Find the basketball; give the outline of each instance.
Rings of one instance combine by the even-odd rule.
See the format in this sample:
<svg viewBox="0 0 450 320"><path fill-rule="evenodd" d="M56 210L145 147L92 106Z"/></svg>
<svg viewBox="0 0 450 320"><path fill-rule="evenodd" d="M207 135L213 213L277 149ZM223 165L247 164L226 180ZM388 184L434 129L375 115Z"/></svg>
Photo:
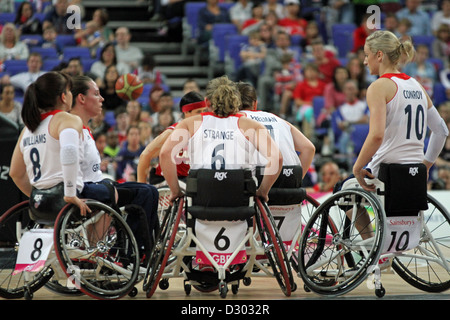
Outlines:
<svg viewBox="0 0 450 320"><path fill-rule="evenodd" d="M143 83L136 75L128 73L128 74L121 75L118 79L115 84L115 90L117 95L122 99L130 101L131 100L135 100L140 97L143 91Z"/></svg>

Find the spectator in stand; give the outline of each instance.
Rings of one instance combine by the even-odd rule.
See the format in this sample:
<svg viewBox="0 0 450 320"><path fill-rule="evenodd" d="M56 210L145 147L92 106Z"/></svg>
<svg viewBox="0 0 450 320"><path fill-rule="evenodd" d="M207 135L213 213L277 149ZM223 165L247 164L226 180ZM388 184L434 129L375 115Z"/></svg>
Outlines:
<svg viewBox="0 0 450 320"><path fill-rule="evenodd" d="M115 36L117 43L115 47L116 51L117 58L117 62L120 62L128 65L129 70L134 70L141 65L144 55L141 49L138 47L130 44L131 38L132 36L128 28L124 27L120 27L115 31Z"/></svg>
<svg viewBox="0 0 450 320"><path fill-rule="evenodd" d="M119 140L118 131L113 128L110 129L112 130L108 130L106 134L106 145L104 149L104 153L113 160L115 161L117 155L120 150L120 145Z"/></svg>
<svg viewBox="0 0 450 320"><path fill-rule="evenodd" d="M140 143L144 146L148 145L152 140L152 128L151 124L147 121L142 121L142 120L138 123L138 127L140 132Z"/></svg>
<svg viewBox="0 0 450 320"><path fill-rule="evenodd" d="M364 99L367 89L368 85L366 69L361 61L358 56L357 56L350 58L346 66L349 72L349 78L353 80L357 81L360 98L360 99Z"/></svg>
<svg viewBox="0 0 450 320"><path fill-rule="evenodd" d="M252 10L253 4L251 1L247 0L237 0L234 5L231 6L229 10L230 21L237 27L239 33L242 31L244 22L251 18L252 18Z"/></svg>
<svg viewBox="0 0 450 320"><path fill-rule="evenodd" d="M99 8L94 11L92 18L93 21L97 23L98 30L100 35L99 46L101 48L107 43L112 42L115 40L115 36L113 30L107 26L107 25L109 21L109 14L106 8Z"/></svg>
<svg viewBox="0 0 450 320"><path fill-rule="evenodd" d="M228 9L219 6L219 0L206 0L206 7L199 10L198 17L198 31L199 29L198 43L205 49L207 49L209 41L212 36L211 32L214 24L217 23L230 23L231 21L229 15Z"/></svg>
<svg viewBox="0 0 450 320"><path fill-rule="evenodd" d="M450 24L442 24L438 29L436 33L436 38L433 42L432 47L432 57L441 59L445 67L447 67L448 59L446 58L450 56Z"/></svg>
<svg viewBox="0 0 450 320"><path fill-rule="evenodd" d="M431 98L433 95L433 91L434 85L437 79L437 72L435 67L432 62L427 61L429 57L429 49L427 45L418 45L416 48L416 53L415 58L413 62L409 63L403 68L403 72L416 79L423 87Z"/></svg>
<svg viewBox="0 0 450 320"><path fill-rule="evenodd" d="M442 0L441 5L441 10L434 12L433 15L431 22L431 28L433 33L437 36L437 34L439 27L443 24L450 26L450 0Z"/></svg>
<svg viewBox="0 0 450 320"><path fill-rule="evenodd" d="M19 40L19 33L13 23L6 23L3 27L1 32L0 55L0 61L11 60L22 60L27 59L29 55L29 51L28 47L24 42Z"/></svg>
<svg viewBox="0 0 450 320"><path fill-rule="evenodd" d="M30 2L24 1L20 5L17 11L16 16L14 23L21 34L35 34L42 35L42 25L40 20L34 16L33 8Z"/></svg>
<svg viewBox="0 0 450 320"><path fill-rule="evenodd" d="M164 90L162 86L158 84L155 84L151 89L149 93L148 102L148 104L144 104L143 106L143 110L148 111L153 114L154 113L158 112L160 108L159 106L159 102L160 98L165 91Z"/></svg>
<svg viewBox="0 0 450 320"><path fill-rule="evenodd" d="M240 56L242 63L238 69L236 77L236 81L241 81L250 82L254 86L256 86L257 80L261 72L261 69L267 50L265 43L261 41L260 33L257 31L253 31L249 36L249 43L243 45L240 52Z"/></svg>
<svg viewBox="0 0 450 320"><path fill-rule="evenodd" d="M273 30L274 28L264 20L265 21L259 25L261 26L257 29L260 33L261 39L265 44L267 48L273 48L275 47L275 43L273 34ZM245 30L250 29L253 27L250 27Z"/></svg>
<svg viewBox="0 0 450 320"><path fill-rule="evenodd" d="M300 41L300 47L302 50L303 59L306 55L312 51L311 46L312 42L317 39L322 39L317 22L313 20L312 20L308 22L308 23L305 30L305 37L303 37Z"/></svg>
<svg viewBox="0 0 450 320"><path fill-rule="evenodd" d="M318 66L320 74L320 79L326 83L332 82L334 72L335 68L341 65L339 61L335 57L334 53L330 51L325 49L322 39L314 39L311 44L312 54L313 58L311 62L315 63Z"/></svg>
<svg viewBox="0 0 450 320"><path fill-rule="evenodd" d="M166 109L170 109L172 114L174 118L174 122L179 120L181 115L178 111L175 110L175 103L172 94L169 92L163 92L160 97L158 101L158 112L151 115L153 125L158 123L158 113L164 110Z"/></svg>
<svg viewBox="0 0 450 320"><path fill-rule="evenodd" d="M91 129L92 133L95 137L96 134L102 133L106 134L109 130L111 127L105 120L104 122L105 116L105 109L102 108L102 112L90 119L89 124L89 128Z"/></svg>
<svg viewBox="0 0 450 320"><path fill-rule="evenodd" d="M100 88L100 94L104 98L103 105L103 109L110 110L115 111L118 107L126 105L126 102L117 95L115 89L115 84L120 76L117 69L116 65L111 65L106 68L103 80L103 84Z"/></svg>
<svg viewBox="0 0 450 320"><path fill-rule="evenodd" d="M4 84L11 83L16 89L20 89L24 93L30 84L37 80L37 78L46 72L41 70L42 64L42 58L40 54L35 52L31 53L27 60L28 71L19 73L12 76L6 75L3 76L1 81L3 85Z"/></svg>
<svg viewBox="0 0 450 320"><path fill-rule="evenodd" d="M333 25L339 23L353 23L355 22L354 18L355 14L354 15L353 0L328 0L328 6L322 8L321 12L323 12L328 34L331 34Z"/></svg>
<svg viewBox="0 0 450 320"><path fill-rule="evenodd" d="M369 35L376 30L368 24L368 20L371 16L371 14L367 14L365 15L364 15L360 24L354 31L353 34L353 45L352 52L355 53L359 50L363 48L365 44L365 41L368 35Z"/></svg>
<svg viewBox="0 0 450 320"><path fill-rule="evenodd" d="M54 48L60 56L63 52L63 48L61 44L57 41L56 42L57 36L56 29L52 26L47 26L43 31L43 41L41 45L42 48Z"/></svg>
<svg viewBox="0 0 450 320"><path fill-rule="evenodd" d="M348 154L348 149L351 143L350 138L353 123L354 124L369 124L369 110L366 102L359 99L358 88L356 81L350 79L346 81L343 90L346 97L346 102L338 107L336 112L337 118L337 125L341 133L338 140L336 142L339 153L344 154Z"/></svg>
<svg viewBox="0 0 450 320"><path fill-rule="evenodd" d="M7 118L18 125L19 128L22 129L24 125L21 114L22 108L22 104L19 102L14 100L15 90L13 86L9 84L2 86L0 105L0 115L1 115Z"/></svg>
<svg viewBox="0 0 450 320"><path fill-rule="evenodd" d="M398 27L399 21L396 15L392 12L387 12L384 21L384 29L391 32L395 34L397 33L397 29Z"/></svg>
<svg viewBox="0 0 450 320"><path fill-rule="evenodd" d="M48 26L53 26L59 35L68 34L73 34L72 26L68 26L68 20L70 16L71 18L72 13L67 13L67 9L69 5L69 0L56 0L47 13L44 19L43 23L43 27L44 31Z"/></svg>
<svg viewBox="0 0 450 320"><path fill-rule="evenodd" d="M319 172L319 182L312 187L306 188L307 193L324 192L332 192L336 183L342 180L342 176L340 172L339 166L333 161L328 161L321 165Z"/></svg>
<svg viewBox="0 0 450 320"><path fill-rule="evenodd" d="M71 57L67 63L67 67L65 68L65 72L69 74L71 76L80 76L84 74L83 69L82 62L81 64L81 59L77 57L73 57L72 59Z"/></svg>
<svg viewBox="0 0 450 320"><path fill-rule="evenodd" d="M101 42L99 27L96 21L91 20L86 23L84 29L80 29L75 32L74 37L78 46L85 47L89 49L91 53L91 57L95 58L97 54L97 49L98 51L100 40Z"/></svg>
<svg viewBox="0 0 450 320"><path fill-rule="evenodd" d="M314 96L323 96L323 94L326 83L321 80L319 70L316 64L309 63L304 68L304 80L296 85L293 94L296 112L296 119L303 134L311 140L313 136L313 131L315 119L312 105Z"/></svg>
<svg viewBox="0 0 450 320"><path fill-rule="evenodd" d="M121 148L123 145L124 141L126 141L128 128L130 127L130 120L126 107L122 106L120 106L120 107L116 109L114 113L116 122L112 129L110 130L113 130L117 132L118 142L118 146Z"/></svg>
<svg viewBox="0 0 450 320"><path fill-rule="evenodd" d="M1 1L0 2L0 12L10 13L14 13L15 12L15 8L14 1L16 0L3 0Z"/></svg>
<svg viewBox="0 0 450 320"><path fill-rule="evenodd" d="M137 126L141 120L140 117L142 109L142 107L138 100L132 100L127 102L126 107L127 112L129 116L130 125L135 125Z"/></svg>
<svg viewBox="0 0 450 320"><path fill-rule="evenodd" d="M266 16L271 12L275 13L278 18L284 18L286 14L286 12L285 8L282 3L281 3L277 0L267 0L262 3L263 8L263 15Z"/></svg>
<svg viewBox="0 0 450 320"><path fill-rule="evenodd" d="M128 127L126 135L126 141L124 141L123 145L117 156L117 163L116 180L123 182L128 181L137 181L137 163L140 155L145 148L140 142L140 132L138 127L134 125Z"/></svg>
<svg viewBox="0 0 450 320"><path fill-rule="evenodd" d="M251 26L255 26L256 27L261 25L264 21L263 6L259 3L255 3L252 8L252 13L250 18L245 20L242 25L241 32L241 34L246 34L245 29ZM256 29L255 27L253 30Z"/></svg>
<svg viewBox="0 0 450 320"><path fill-rule="evenodd" d="M403 18L399 20L397 28L395 34L401 41L404 41L410 39L410 32L412 24L411 21L406 18Z"/></svg>
<svg viewBox="0 0 450 320"><path fill-rule="evenodd" d="M300 63L294 60L291 54L285 54L280 58L282 65L282 69L279 71L275 71L274 77L275 79L274 91L280 102L279 116L284 119L289 119L291 114L290 106L291 106L293 91L297 83L303 81L303 76Z"/></svg>
<svg viewBox="0 0 450 320"><path fill-rule="evenodd" d="M399 10L396 14L399 19L406 18L412 23L410 33L411 36L422 35L432 35L431 28L430 19L429 14L424 11L420 9L421 4L423 0L405 0L405 7Z"/></svg>
<svg viewBox="0 0 450 320"><path fill-rule="evenodd" d="M345 83L349 78L349 73L348 69L342 66L336 67L334 72L333 81L325 86L324 91L324 107L322 110L317 120L316 118L316 126L321 127L330 127L331 114L341 105L346 101L346 98L343 89Z"/></svg>
<svg viewBox="0 0 450 320"><path fill-rule="evenodd" d="M160 85L166 83L167 80L165 75L164 75L157 69L156 64L154 57L150 54L146 54L143 59L142 65L137 68L134 72L140 79L143 83L158 84Z"/></svg>
<svg viewBox="0 0 450 320"><path fill-rule="evenodd" d="M198 83L195 79L190 78L188 79L187 79L183 85L183 95L184 95L191 91L200 92L200 87Z"/></svg>
<svg viewBox="0 0 450 320"><path fill-rule="evenodd" d="M303 37L305 36L305 30L307 25L307 21L300 17L300 4L299 0L285 0L284 2L286 10L286 16L278 20L278 25L284 28L288 34L293 35L299 35Z"/></svg>
<svg viewBox="0 0 450 320"><path fill-rule="evenodd" d="M117 60L116 50L113 43L107 43L102 49L100 53L100 59L94 62L91 67L90 71L97 77L96 81L99 87L103 86L102 85L102 80L105 74L107 67L114 65L117 69L119 75L125 74L130 72L129 66Z"/></svg>
<svg viewBox="0 0 450 320"><path fill-rule="evenodd" d="M274 76L274 72L282 69L281 58L284 54L291 54L295 61L299 62L299 57L298 50L292 49L291 44L290 35L283 31L279 31L276 35L274 48L268 48L264 62L264 72L258 79L257 85L258 97L259 97L258 102L261 110L272 112L273 106L273 98L271 93L273 92L275 81Z"/></svg>

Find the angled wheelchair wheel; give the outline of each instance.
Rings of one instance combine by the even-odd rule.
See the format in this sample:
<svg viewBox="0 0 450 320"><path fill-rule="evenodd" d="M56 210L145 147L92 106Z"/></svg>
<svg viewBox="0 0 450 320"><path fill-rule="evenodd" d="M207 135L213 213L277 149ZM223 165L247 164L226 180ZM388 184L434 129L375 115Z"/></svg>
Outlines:
<svg viewBox="0 0 450 320"><path fill-rule="evenodd" d="M173 206L165 211L165 215L158 234L156 238L155 244L148 262L148 265L144 280L143 288L146 293L147 298L152 297L160 281L167 263L172 252L173 247L176 242L178 225L180 221L183 210L184 199L180 198L175 202Z"/></svg>
<svg viewBox="0 0 450 320"><path fill-rule="evenodd" d="M423 220L424 226L419 245L411 251L399 256L395 257L392 262L392 267L399 275L403 279L411 285L423 291L437 293L450 289L450 216L447 210L434 198L428 194L428 210L423 211Z"/></svg>
<svg viewBox="0 0 450 320"><path fill-rule="evenodd" d="M85 200L92 212L81 216L78 208L72 205L65 206L56 219L54 234L55 252L62 269L75 286L85 294L97 299L107 300L118 299L128 294L135 289L135 284L138 278L140 265L139 251L134 235L122 216L110 207L97 201Z"/></svg>
<svg viewBox="0 0 450 320"><path fill-rule="evenodd" d="M256 223L259 233L260 239L265 249L265 255L271 266L275 277L282 291L286 296L290 296L291 292L295 290L295 285L288 257L285 250L282 240L277 228L274 220L266 203L263 203L258 197L256 200Z"/></svg>
<svg viewBox="0 0 450 320"><path fill-rule="evenodd" d="M301 204L302 226L299 226L299 228L303 229L305 224L311 217L316 209L319 207L320 203L315 199L311 195L307 194L305 199L303 200ZM294 243L293 244L287 253L290 258L291 266L296 274L298 271L298 252L294 249L298 246ZM299 238L293 239L293 242L299 242L301 234L299 234Z"/></svg>
<svg viewBox="0 0 450 320"><path fill-rule="evenodd" d="M30 278L26 279L24 273L13 274L15 267L18 252L20 237L27 231L39 226L30 219L28 211L29 205L29 201L24 201L12 207L0 217L0 232L6 240L0 243L0 297L7 299L16 299L24 297L28 299L32 298L33 293L40 289L54 274L53 270L49 267L45 267L40 272L29 274Z"/></svg>
<svg viewBox="0 0 450 320"><path fill-rule="evenodd" d="M158 188L159 195L158 208L158 216L160 224L160 226L163 222L165 214L165 212L169 209L170 205L169 200L171 193L170 188L167 186L162 186ZM178 243L183 237L186 232L187 227L186 226L186 220L184 212L183 212L180 218L180 221L177 230L177 236L174 243Z"/></svg>
<svg viewBox="0 0 450 320"><path fill-rule="evenodd" d="M306 225L300 241L300 246L298 259L299 263L299 273L303 280L306 288L321 295L340 295L349 292L358 286L372 272L378 261L383 245L383 238L385 227L385 214L378 201L372 194L361 189L348 189L336 193L322 203L317 209Z"/></svg>

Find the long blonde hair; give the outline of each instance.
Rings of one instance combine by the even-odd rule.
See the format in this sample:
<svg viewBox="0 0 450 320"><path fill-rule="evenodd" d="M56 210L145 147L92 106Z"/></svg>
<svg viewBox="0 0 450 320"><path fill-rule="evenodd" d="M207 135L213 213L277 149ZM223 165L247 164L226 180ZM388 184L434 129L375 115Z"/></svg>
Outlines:
<svg viewBox="0 0 450 320"><path fill-rule="evenodd" d="M217 115L222 117L226 117L232 114L239 112L240 107L242 103L241 100L241 96L238 89L236 85L233 81L229 80L227 76L223 76L214 79L209 82L206 88L206 98L210 103L211 110Z"/></svg>
<svg viewBox="0 0 450 320"><path fill-rule="evenodd" d="M383 30L384 31L378 30L369 35L366 40L366 43L371 51L375 54L379 51L383 52L392 64L396 65L400 63L406 63L412 60L415 54L415 50L413 44L410 40L406 40L402 42L395 36L392 32Z"/></svg>

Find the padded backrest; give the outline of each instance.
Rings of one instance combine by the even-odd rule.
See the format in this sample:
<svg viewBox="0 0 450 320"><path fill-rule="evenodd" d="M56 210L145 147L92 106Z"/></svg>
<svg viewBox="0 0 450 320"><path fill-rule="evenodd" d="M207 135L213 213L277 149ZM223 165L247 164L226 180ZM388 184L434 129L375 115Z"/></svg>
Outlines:
<svg viewBox="0 0 450 320"><path fill-rule="evenodd" d="M61 209L67 204L64 200L64 187L63 183L60 183L55 186L51 188L47 189L39 189L33 188L30 197L29 201L30 205L30 215L31 219L39 223L48 224L53 222L56 218Z"/></svg>
<svg viewBox="0 0 450 320"><path fill-rule="evenodd" d="M305 199L306 195L306 191L302 187L302 179L303 173L301 165L295 165L293 166L283 166L279 176L273 185L269 193L269 200L268 205L284 205L299 204ZM261 183L264 173L264 167L258 167L256 171L256 176L259 184Z"/></svg>
<svg viewBox="0 0 450 320"><path fill-rule="evenodd" d="M250 197L254 196L256 192L256 183L252 177L251 171L246 169L226 170L200 169L190 171L186 181L186 195L192 198L192 206L215 207L233 207L248 206L250 202Z"/></svg>
<svg viewBox="0 0 450 320"><path fill-rule="evenodd" d="M427 198L427 170L424 164L420 163L408 164L389 164L381 163L378 178L385 183L385 206L386 216L413 216L417 215L419 211L428 209Z"/></svg>

